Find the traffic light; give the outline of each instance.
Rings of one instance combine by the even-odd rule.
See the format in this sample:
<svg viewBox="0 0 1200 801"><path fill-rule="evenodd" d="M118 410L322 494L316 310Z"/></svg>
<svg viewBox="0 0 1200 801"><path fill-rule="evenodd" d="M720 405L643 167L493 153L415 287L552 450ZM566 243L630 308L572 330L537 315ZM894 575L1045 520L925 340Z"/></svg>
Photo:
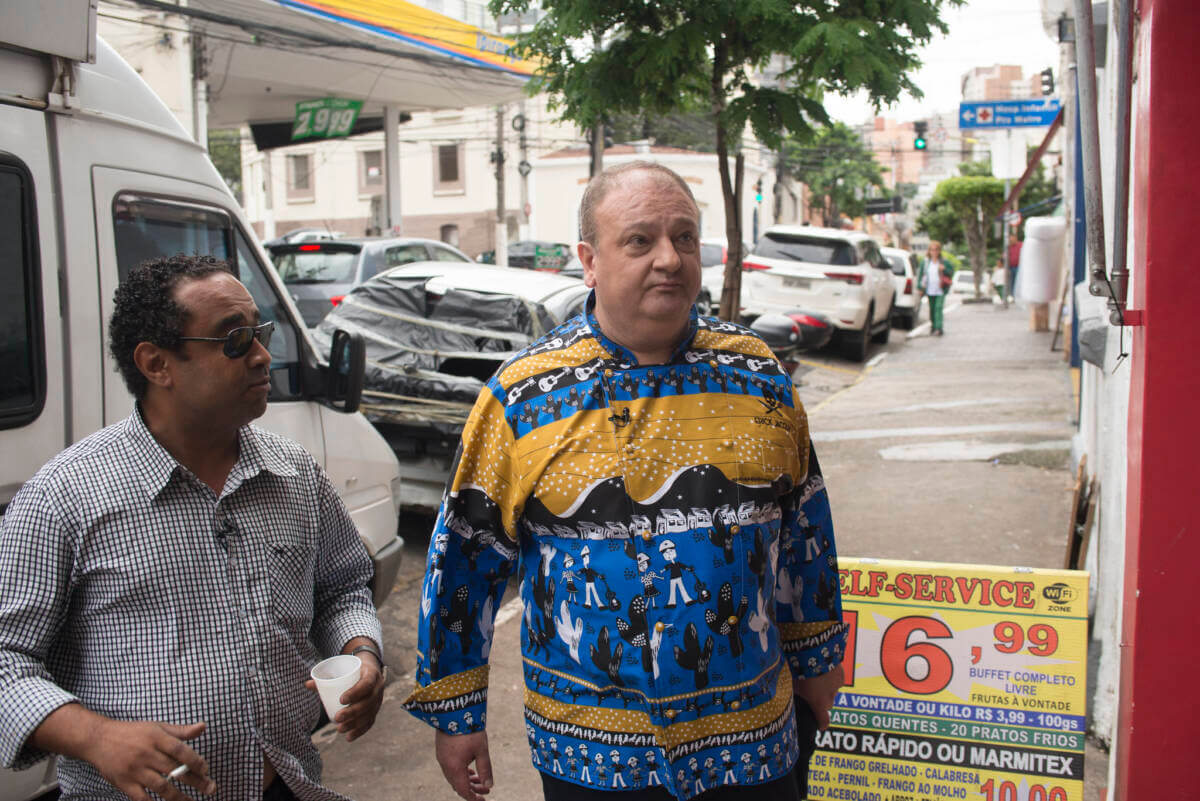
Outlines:
<svg viewBox="0 0 1200 801"><path fill-rule="evenodd" d="M915 136L913 142L914 150L925 150L927 147L927 141L925 137L928 125L927 121L915 121L914 126Z"/></svg>
<svg viewBox="0 0 1200 801"><path fill-rule="evenodd" d="M757 181L755 185L755 199L757 203L761 203L763 199L763 181L761 177Z"/></svg>
<svg viewBox="0 0 1200 801"><path fill-rule="evenodd" d="M1055 86L1052 68L1047 68L1040 73L1041 81L1041 87L1043 96L1050 96L1054 94Z"/></svg>

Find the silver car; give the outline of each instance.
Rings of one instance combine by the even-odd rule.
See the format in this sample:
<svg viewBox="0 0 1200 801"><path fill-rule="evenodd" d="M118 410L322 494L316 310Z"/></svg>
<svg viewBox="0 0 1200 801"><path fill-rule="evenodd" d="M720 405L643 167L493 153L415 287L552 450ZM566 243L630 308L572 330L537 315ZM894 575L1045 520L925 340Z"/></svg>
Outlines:
<svg viewBox="0 0 1200 801"><path fill-rule="evenodd" d="M339 303L350 290L379 273L390 268L411 263L428 261L473 264L473 260L463 252L444 243L430 239L386 237L382 238L355 238L275 244L267 246L277 271L295 302L307 326L314 327Z"/></svg>

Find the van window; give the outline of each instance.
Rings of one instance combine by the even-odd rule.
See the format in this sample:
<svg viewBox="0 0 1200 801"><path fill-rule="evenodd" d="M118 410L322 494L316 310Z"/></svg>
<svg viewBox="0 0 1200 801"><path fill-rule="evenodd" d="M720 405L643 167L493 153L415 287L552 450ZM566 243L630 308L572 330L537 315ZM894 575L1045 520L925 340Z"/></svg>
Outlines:
<svg viewBox="0 0 1200 801"><path fill-rule="evenodd" d="M32 182L28 172L18 163L0 155L0 280L4 289L0 294L0 429L22 426L37 418L45 401L45 362L41 314L40 276Z"/></svg>
<svg viewBox="0 0 1200 801"><path fill-rule="evenodd" d="M117 196L113 206L115 237L119 277L122 281L135 266L145 260L169 257L177 254L206 255L231 263L240 279L250 292L264 321L273 320L276 325L270 348L272 385L269 401L292 399L300 395L300 359L297 332L274 290L264 274L264 268L241 230L234 228L232 216L223 209L182 201L123 193ZM236 259L230 256L236 242Z"/></svg>

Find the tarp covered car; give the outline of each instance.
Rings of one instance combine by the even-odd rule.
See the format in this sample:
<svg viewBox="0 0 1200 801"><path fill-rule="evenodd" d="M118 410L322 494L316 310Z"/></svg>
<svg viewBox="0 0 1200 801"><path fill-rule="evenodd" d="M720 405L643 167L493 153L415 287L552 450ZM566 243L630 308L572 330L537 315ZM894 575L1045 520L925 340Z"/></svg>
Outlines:
<svg viewBox="0 0 1200 801"><path fill-rule="evenodd" d="M402 501L407 509L430 510L436 508L466 418L484 382L515 352L583 309L588 292L581 280L521 269L430 262L403 266L382 273L354 288L322 321L312 334L327 354L333 332L339 328L364 336L367 351L362 410L387 439L401 461L403 476Z"/></svg>

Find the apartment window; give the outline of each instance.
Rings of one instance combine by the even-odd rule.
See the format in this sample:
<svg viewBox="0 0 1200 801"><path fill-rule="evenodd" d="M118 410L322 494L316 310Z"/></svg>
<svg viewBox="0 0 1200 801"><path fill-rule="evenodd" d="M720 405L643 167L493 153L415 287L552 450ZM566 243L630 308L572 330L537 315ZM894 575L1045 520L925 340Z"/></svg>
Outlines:
<svg viewBox="0 0 1200 801"><path fill-rule="evenodd" d="M311 154L288 154L287 159L287 201L306 201L315 199L313 167L313 159Z"/></svg>
<svg viewBox="0 0 1200 801"><path fill-rule="evenodd" d="M434 144L435 179L434 192L441 194L460 194L465 191L463 146L461 142L448 144Z"/></svg>
<svg viewBox="0 0 1200 801"><path fill-rule="evenodd" d="M383 153L379 150L359 152L359 185L358 189L359 195L365 196L382 194L384 185L383 162Z"/></svg>

